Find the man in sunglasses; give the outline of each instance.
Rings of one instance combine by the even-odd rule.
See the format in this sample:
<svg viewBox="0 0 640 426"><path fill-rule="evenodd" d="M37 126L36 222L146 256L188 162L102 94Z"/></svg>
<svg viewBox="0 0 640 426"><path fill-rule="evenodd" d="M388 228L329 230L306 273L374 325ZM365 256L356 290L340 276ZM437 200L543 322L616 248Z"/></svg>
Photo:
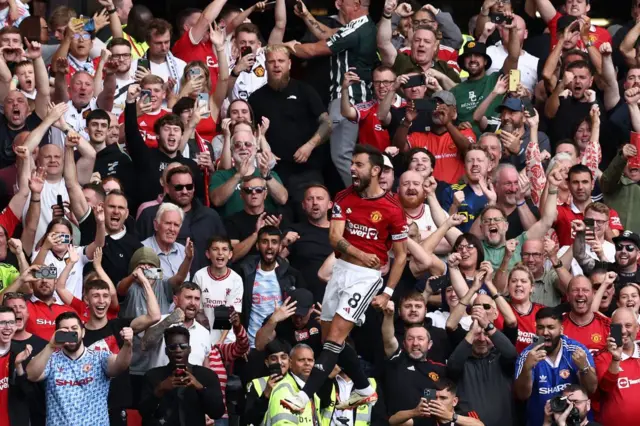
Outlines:
<svg viewBox="0 0 640 426"><path fill-rule="evenodd" d="M278 213L277 209L267 208L265 202L268 195L268 190L265 179L261 177L249 176L245 176L242 181L240 189L240 194L243 201L243 210L225 219L225 227L228 231L228 236L231 240L233 247L233 255L234 261L238 261L248 255L253 255L258 254L256 243L258 231L265 225L275 226L284 229L284 224L282 221L282 214Z"/></svg>
<svg viewBox="0 0 640 426"><path fill-rule="evenodd" d="M638 256L640 248L640 236L632 231L625 231L618 237L612 238L616 249L615 260L615 264L609 264L609 269L615 271L618 275L618 281L620 284L629 283L640 283L640 273L638 269Z"/></svg>

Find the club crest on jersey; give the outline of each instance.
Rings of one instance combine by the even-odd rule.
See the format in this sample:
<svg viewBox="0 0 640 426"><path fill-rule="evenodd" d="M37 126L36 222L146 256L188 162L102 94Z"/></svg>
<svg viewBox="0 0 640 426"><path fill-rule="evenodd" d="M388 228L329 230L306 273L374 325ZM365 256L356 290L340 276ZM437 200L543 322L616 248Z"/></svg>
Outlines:
<svg viewBox="0 0 640 426"><path fill-rule="evenodd" d="M91 371L92 369L92 365L90 364L85 364L82 368L83 372L87 373Z"/></svg>
<svg viewBox="0 0 640 426"><path fill-rule="evenodd" d="M377 223L381 221L383 217L382 218L382 214L378 211L373 211L370 216L370 218L373 223Z"/></svg>
<svg viewBox="0 0 640 426"><path fill-rule="evenodd" d="M570 371L566 369L562 369L564 370L560 370L559 374L561 378L566 379L570 376Z"/></svg>
<svg viewBox="0 0 640 426"><path fill-rule="evenodd" d="M600 343L602 340L602 335L598 333L595 333L591 335L591 341L595 343Z"/></svg>
<svg viewBox="0 0 640 426"><path fill-rule="evenodd" d="M263 77L265 74L265 70L263 66L261 65L254 69L254 74L258 77Z"/></svg>
<svg viewBox="0 0 640 426"><path fill-rule="evenodd" d="M439 380L439 376L438 374L434 372L430 372L428 375L431 380L434 381L434 382Z"/></svg>

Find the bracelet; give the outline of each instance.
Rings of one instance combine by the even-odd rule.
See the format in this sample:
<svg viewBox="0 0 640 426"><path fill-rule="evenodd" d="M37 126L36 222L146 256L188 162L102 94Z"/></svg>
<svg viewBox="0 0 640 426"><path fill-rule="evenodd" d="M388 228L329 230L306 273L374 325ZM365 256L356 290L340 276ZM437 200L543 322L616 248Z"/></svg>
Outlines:
<svg viewBox="0 0 640 426"><path fill-rule="evenodd" d="M517 203L517 207L521 207L525 205L526 203L526 201L521 202L523 203Z"/></svg>
<svg viewBox="0 0 640 426"><path fill-rule="evenodd" d="M235 73L235 69L234 69L230 72L231 76L233 76L235 78L239 77L239 73Z"/></svg>
<svg viewBox="0 0 640 426"><path fill-rule="evenodd" d="M387 14L389 15L383 13L383 15L382 16L386 19L392 20L390 19L392 19L392 15L391 14Z"/></svg>
<svg viewBox="0 0 640 426"><path fill-rule="evenodd" d="M507 270L503 268L500 268L497 270L503 273L507 273Z"/></svg>
<svg viewBox="0 0 640 426"><path fill-rule="evenodd" d="M459 301L459 304L464 305L462 306L468 307L469 305L465 303L464 303L461 301Z"/></svg>
<svg viewBox="0 0 640 426"><path fill-rule="evenodd" d="M548 194L550 195L554 195L558 193L558 190L557 189L553 190L549 189L551 190L548 190Z"/></svg>
<svg viewBox="0 0 640 426"><path fill-rule="evenodd" d="M495 294L490 297L494 300L495 300L503 295L499 294L501 293L497 293Z"/></svg>
<svg viewBox="0 0 640 426"><path fill-rule="evenodd" d="M395 290L389 287L385 287L383 291L383 292L391 297L393 295L394 291Z"/></svg>
<svg viewBox="0 0 640 426"><path fill-rule="evenodd" d="M30 203L35 203L40 202L40 199L32 199L31 198Z"/></svg>
<svg viewBox="0 0 640 426"><path fill-rule="evenodd" d="M585 368L580 369L580 373L586 373L590 370L590 366L588 365L584 367Z"/></svg>
<svg viewBox="0 0 640 426"><path fill-rule="evenodd" d="M108 14L112 14L117 12L117 9L115 8L108 10L107 11Z"/></svg>

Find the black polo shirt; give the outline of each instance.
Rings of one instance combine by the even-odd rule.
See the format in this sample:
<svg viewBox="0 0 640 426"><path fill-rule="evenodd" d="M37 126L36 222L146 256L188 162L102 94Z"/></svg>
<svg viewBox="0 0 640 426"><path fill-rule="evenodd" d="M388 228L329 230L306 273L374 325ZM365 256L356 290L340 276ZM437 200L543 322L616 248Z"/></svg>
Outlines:
<svg viewBox="0 0 640 426"><path fill-rule="evenodd" d="M386 391L387 399L388 413L393 414L399 411L414 409L424 395L424 389L435 389L438 381L445 376L446 366L430 360L420 361L413 360L400 348L385 362ZM415 426L436 425L435 419L429 418L417 418L413 420Z"/></svg>
<svg viewBox="0 0 640 426"><path fill-rule="evenodd" d="M8 167L16 162L16 157L13 151L13 141L17 135L25 131L32 131L42 123L42 121L35 112L33 112L27 116L23 127L18 130L11 129L8 127L7 120L4 114L0 114L0 168ZM49 129L45 134L39 145L41 146L50 143L50 135L51 131Z"/></svg>
<svg viewBox="0 0 640 426"><path fill-rule="evenodd" d="M323 166L328 144L322 145L314 149L307 162L302 164L296 163L293 158L295 152L315 134L318 128L318 119L321 114L327 112L317 92L309 85L294 79L290 79L288 86L280 91L273 90L268 84L253 93L248 100L254 112L255 121L259 123L264 116L271 120L266 136L274 155L280 158L275 169L285 182L291 174L303 172L310 169L321 170Z"/></svg>

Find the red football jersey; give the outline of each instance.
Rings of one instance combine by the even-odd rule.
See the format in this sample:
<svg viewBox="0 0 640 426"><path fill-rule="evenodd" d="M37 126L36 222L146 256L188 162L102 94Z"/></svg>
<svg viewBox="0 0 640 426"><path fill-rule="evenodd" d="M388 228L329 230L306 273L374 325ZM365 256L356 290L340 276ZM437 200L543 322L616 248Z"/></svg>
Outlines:
<svg viewBox="0 0 640 426"><path fill-rule="evenodd" d="M578 326L570 317L569 313L564 313L563 325L564 335L581 343L587 347L592 354L601 350L606 349L607 345L606 341L610 332L611 319L607 317L599 312L595 312L594 317L589 324L582 326Z"/></svg>
<svg viewBox="0 0 640 426"><path fill-rule="evenodd" d="M215 89L218 79L218 62L212 43L209 38L205 36L197 45L191 39L190 31L186 31L176 42L172 49L172 53L178 58L187 63L194 61L201 61L205 63L209 70L211 82L212 94Z"/></svg>
<svg viewBox="0 0 640 426"><path fill-rule="evenodd" d="M357 112L357 121L359 126L358 139L358 143L363 144L372 145L382 152L391 145L390 137L388 131L384 128L377 115L380 103L378 101L372 100L372 101L361 103L354 106ZM404 103L397 95L392 107L398 108L404 105Z"/></svg>
<svg viewBox="0 0 640 426"><path fill-rule="evenodd" d="M528 346L532 343L533 336L536 336L536 324L535 317L538 311L544 307L542 304L533 303L528 313L520 314L512 305L512 310L517 318L518 326L518 335L516 343L516 349L519 354Z"/></svg>
<svg viewBox="0 0 640 426"><path fill-rule="evenodd" d="M589 39L597 49L605 42L612 43L612 38L609 32L604 28L592 25L589 32ZM558 43L557 28L558 20L563 16L559 11L547 24L550 33L551 43L551 50ZM582 40L578 40L577 47L586 50Z"/></svg>
<svg viewBox="0 0 640 426"><path fill-rule="evenodd" d="M158 146L157 137L154 128L155 122L162 117L170 113L171 112L164 109L161 109L159 113L155 114L143 114L137 118L139 130L146 144L150 148L157 148ZM121 114L118 120L119 124L124 125L124 114Z"/></svg>
<svg viewBox="0 0 640 426"><path fill-rule="evenodd" d="M352 186L336 194L332 212L332 220L341 221L346 221L344 237L351 245L367 253L375 254L380 260L382 266L388 262L388 254L393 242L406 240L408 232L407 220L404 210L396 199L390 194L386 192L380 197L372 199L363 199ZM339 253L335 254L339 257Z"/></svg>
<svg viewBox="0 0 640 426"><path fill-rule="evenodd" d="M636 423L640 417L640 384L640 362L637 345L634 354L630 358L623 360L620 364L620 370L619 374L613 374L608 371L612 356L608 351L601 352L594 358L600 393L600 414L596 419L605 426L624 425L631 425Z"/></svg>

